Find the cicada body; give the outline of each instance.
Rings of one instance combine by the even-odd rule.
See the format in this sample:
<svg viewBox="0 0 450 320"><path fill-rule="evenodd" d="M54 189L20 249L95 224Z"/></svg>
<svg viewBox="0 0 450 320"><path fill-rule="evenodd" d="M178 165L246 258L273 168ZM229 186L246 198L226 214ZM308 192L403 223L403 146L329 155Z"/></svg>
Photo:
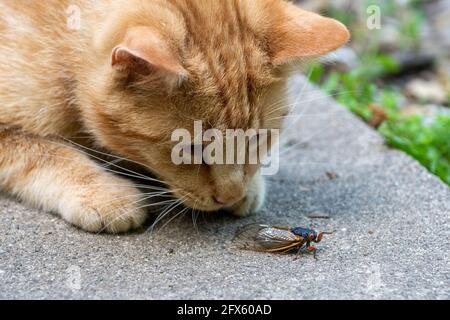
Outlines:
<svg viewBox="0 0 450 320"><path fill-rule="evenodd" d="M313 242L320 242L324 233L318 233L314 230L297 227L298 228L281 227L258 224L250 224L239 229L234 239L239 248L246 250L250 250L262 252L279 253L284 253L296 250L300 253L303 248L307 250L305 251L312 252L316 257L316 248L310 244Z"/></svg>

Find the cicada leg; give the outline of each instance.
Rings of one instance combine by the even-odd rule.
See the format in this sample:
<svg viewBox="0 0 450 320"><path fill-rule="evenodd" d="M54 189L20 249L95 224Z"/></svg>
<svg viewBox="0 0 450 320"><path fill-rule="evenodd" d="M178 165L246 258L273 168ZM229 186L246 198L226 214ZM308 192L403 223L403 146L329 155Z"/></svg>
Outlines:
<svg viewBox="0 0 450 320"><path fill-rule="evenodd" d="M299 252L303 246L305 242L306 241L302 240L300 242L293 244L293 245L286 248L284 248L286 249L278 252L281 254L286 254L297 248L298 248Z"/></svg>
<svg viewBox="0 0 450 320"><path fill-rule="evenodd" d="M306 241L306 240L303 239L301 243L299 243L298 248L298 252L297 250L296 257L295 256L294 261L298 260L299 258L303 256L303 254L302 249Z"/></svg>
<svg viewBox="0 0 450 320"><path fill-rule="evenodd" d="M296 258L295 256L294 261L295 261L301 258L302 256L303 258L303 255L302 248L300 247L297 252L296 254Z"/></svg>
<svg viewBox="0 0 450 320"><path fill-rule="evenodd" d="M283 251L280 251L279 254L286 254L290 252L294 249L294 247L290 247L292 248L289 248Z"/></svg>
<svg viewBox="0 0 450 320"><path fill-rule="evenodd" d="M313 241L316 243L317 243L321 242L323 235L323 233L319 233L316 239L316 240Z"/></svg>
<svg viewBox="0 0 450 320"><path fill-rule="evenodd" d="M310 245L306 247L306 250L311 253L313 253L314 257L314 259L318 260L317 259L317 248L313 246L310 246Z"/></svg>
<svg viewBox="0 0 450 320"><path fill-rule="evenodd" d="M321 234L320 232L315 240L312 241L316 243L322 242L321 241L323 237L323 235L328 234L334 234L331 232L321 232Z"/></svg>

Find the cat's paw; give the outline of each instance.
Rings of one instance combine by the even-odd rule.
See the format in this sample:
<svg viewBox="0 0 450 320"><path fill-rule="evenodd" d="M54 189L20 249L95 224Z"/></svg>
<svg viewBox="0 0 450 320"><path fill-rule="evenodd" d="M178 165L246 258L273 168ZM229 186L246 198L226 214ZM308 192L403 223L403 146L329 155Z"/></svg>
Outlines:
<svg viewBox="0 0 450 320"><path fill-rule="evenodd" d="M251 182L246 196L243 200L232 206L229 210L233 215L240 217L245 217L258 212L264 204L265 200L266 187L264 178L258 172L255 176Z"/></svg>
<svg viewBox="0 0 450 320"><path fill-rule="evenodd" d="M80 187L68 201L63 202L60 206L60 212L63 218L72 224L86 231L91 232L123 233L140 227L146 220L145 199L141 192L136 188L128 186L130 183L119 178L115 179L111 178Z"/></svg>

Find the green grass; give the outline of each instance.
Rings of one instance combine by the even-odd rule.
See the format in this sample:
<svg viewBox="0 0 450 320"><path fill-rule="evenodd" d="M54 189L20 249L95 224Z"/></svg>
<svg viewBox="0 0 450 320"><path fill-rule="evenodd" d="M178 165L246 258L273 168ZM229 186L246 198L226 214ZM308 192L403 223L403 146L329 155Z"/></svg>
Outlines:
<svg viewBox="0 0 450 320"><path fill-rule="evenodd" d="M324 66L317 64L312 66L310 72L311 80L320 85L327 94L334 96L337 101L369 123L374 114L368 106L373 103L384 109L388 118L380 127L379 131L390 145L402 150L416 159L450 186L450 114L439 114L433 120L419 116L403 116L398 109L398 101L400 94L396 89L385 85L376 85L376 79L389 72L395 71L397 66L394 60L387 56L381 55L371 56L366 57L371 63L347 73L341 73L336 71L326 74Z"/></svg>
<svg viewBox="0 0 450 320"><path fill-rule="evenodd" d="M374 115L368 105L375 104L384 109L388 118L380 127L379 131L390 145L402 150L416 159L450 186L450 114L439 114L433 120L419 116L403 116L398 109L398 101L401 95L396 89L386 85L376 83L378 79L387 73L395 72L398 66L393 58L381 54L375 55L371 54L362 59L368 59L367 63L361 63L362 67L347 73L341 73L336 71L326 74L324 65L314 64L310 70L310 79L321 86L326 93L335 97L337 101L369 123Z"/></svg>
<svg viewBox="0 0 450 320"><path fill-rule="evenodd" d="M445 182L450 185L450 115L446 114L442 114L431 120L419 116L401 117L387 121L381 126L379 130L384 136L389 144L404 151L412 156Z"/></svg>
<svg viewBox="0 0 450 320"><path fill-rule="evenodd" d="M404 151L416 159L450 186L450 113L439 114L432 118L420 116L404 116L399 109L399 100L402 95L397 88L385 83L384 76L398 72L399 65L395 59L389 55L380 52L379 43L379 35L384 30L374 31L368 31L366 27L361 27L360 22L350 12L331 9L324 14L334 17L349 26L353 34L353 41L361 58L360 67L348 72L331 71L319 64L312 65L309 72L311 81L319 85L328 94L335 97L337 101L369 123L374 116L370 105L375 104L384 110L387 118L378 129L385 138L387 143L394 147ZM398 50L414 50L420 43L420 32L422 24L425 18L421 8L421 2L417 0L411 0L406 10L401 10L392 2L387 2L381 7L382 15L391 17L397 21L399 29ZM368 0L366 5L378 4L378 1Z"/></svg>
<svg viewBox="0 0 450 320"><path fill-rule="evenodd" d="M320 85L327 94L334 96L337 101L346 106L353 112L357 114L368 122L372 117L372 112L369 108L370 104L375 103L384 107L388 113L396 112L398 95L394 89L386 87L380 88L374 82L387 73L391 73L397 71L398 65L396 61L390 57L382 54L371 54L363 57L360 67L347 73L341 73L336 71L326 74L324 66L319 64L313 65L310 70L310 80Z"/></svg>

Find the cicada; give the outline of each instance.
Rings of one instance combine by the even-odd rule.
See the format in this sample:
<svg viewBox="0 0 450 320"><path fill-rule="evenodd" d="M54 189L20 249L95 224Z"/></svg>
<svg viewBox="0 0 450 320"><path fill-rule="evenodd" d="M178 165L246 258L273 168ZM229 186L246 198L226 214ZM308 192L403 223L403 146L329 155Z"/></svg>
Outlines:
<svg viewBox="0 0 450 320"><path fill-rule="evenodd" d="M239 229L235 236L234 241L240 249L258 251L258 252L281 253L287 253L296 250L300 255L303 249L314 254L314 259L316 256L317 248L310 243L318 243L321 241L324 234L333 234L330 232L324 232L318 233L311 229L297 227L293 228L258 224L250 224Z"/></svg>

